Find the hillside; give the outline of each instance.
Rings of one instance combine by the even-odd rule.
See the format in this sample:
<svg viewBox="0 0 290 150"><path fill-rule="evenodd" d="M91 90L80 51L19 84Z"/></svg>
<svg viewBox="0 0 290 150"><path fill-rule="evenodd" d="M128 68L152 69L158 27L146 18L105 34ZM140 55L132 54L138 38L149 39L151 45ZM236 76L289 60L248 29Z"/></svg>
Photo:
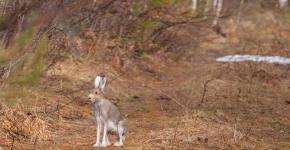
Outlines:
<svg viewBox="0 0 290 150"><path fill-rule="evenodd" d="M113 102L129 120L129 133L122 148L108 147L102 149L187 149L290 149L290 143L290 66L260 62L235 62L223 63L214 61L221 56L240 54L290 57L290 12L288 8L280 9L274 0L260 1L252 1L224 0L222 9L218 17L213 9L211 1L200 1L198 9L193 13L190 0L179 1L175 0L146 0L142 1L126 0L120 1L114 0L104 1L78 0L74 1L64 0L41 0L37 1L27 0L0 1L0 34L1 38L0 61L0 146L5 149L98 149L92 147L96 139L96 129L93 106L88 99L89 90L93 89L95 76L103 73L108 79L104 95ZM110 135L111 141L114 141L114 136ZM219 21L214 24L216 17Z"/></svg>

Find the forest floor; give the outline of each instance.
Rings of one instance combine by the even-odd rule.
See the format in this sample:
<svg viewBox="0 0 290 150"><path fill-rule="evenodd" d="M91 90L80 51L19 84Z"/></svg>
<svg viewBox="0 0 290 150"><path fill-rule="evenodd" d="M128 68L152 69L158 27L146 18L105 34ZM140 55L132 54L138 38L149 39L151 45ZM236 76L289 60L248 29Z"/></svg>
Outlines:
<svg viewBox="0 0 290 150"><path fill-rule="evenodd" d="M290 104L289 100L290 94L290 73L289 66L248 62L223 64L214 62L198 63L188 63L162 62L146 60L140 60L138 64L139 68L132 68L128 71L121 73L115 70L108 64L104 64L93 61L74 61L68 60L57 64L48 73L46 79L43 79L39 90L40 98L37 105L46 110L44 117L49 122L52 133L50 140L33 145L18 143L14 144L15 149L33 148L40 149L98 149L92 147L96 139L95 120L92 105L87 99L88 92L93 86L94 76L102 71L107 73L108 83L106 89L106 96L112 100L129 120L129 132L123 148L110 147L101 149L128 149L132 150L139 149L289 149L290 145ZM111 135L111 143L116 139Z"/></svg>
<svg viewBox="0 0 290 150"><path fill-rule="evenodd" d="M153 149L188 150L202 149L219 150L238 150L273 149L286 150L290 149L290 66L273 64L262 62L219 63L214 61L217 57L234 54L277 55L289 58L289 41L290 33L289 26L281 24L272 13L260 13L243 18L227 17L221 18L221 25L228 37L223 37L212 31L211 26L205 22L178 26L173 34L163 41L174 48L161 52L155 49L150 53L145 52L135 57L130 50L130 41L123 50L121 46L111 41L99 41L93 38L90 44L88 39L76 37L66 39L65 44L73 53L64 52L63 60L58 61L48 69L40 80L40 84L27 90L33 97L29 105L31 108L27 114L35 115L47 124L50 135L47 139L31 141L25 140L13 141L0 133L0 146L6 149L104 149L149 150ZM96 138L96 124L92 105L87 98L89 91L93 88L95 76L100 73L105 74L108 80L105 90L105 96L118 106L123 115L127 117L129 122L129 131L123 147L92 148ZM115 140L115 136L109 136L112 144ZM101 35L92 35L97 37L103 40ZM80 7L77 2L73 7ZM73 12L70 16L77 16ZM239 29L235 22L239 22ZM79 8L81 12L86 9ZM60 37L56 33L55 37Z"/></svg>

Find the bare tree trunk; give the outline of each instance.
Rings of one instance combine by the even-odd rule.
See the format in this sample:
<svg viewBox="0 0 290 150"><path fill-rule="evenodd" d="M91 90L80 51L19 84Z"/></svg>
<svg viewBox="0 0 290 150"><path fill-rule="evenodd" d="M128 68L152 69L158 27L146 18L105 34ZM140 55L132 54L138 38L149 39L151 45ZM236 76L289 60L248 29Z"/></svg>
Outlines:
<svg viewBox="0 0 290 150"><path fill-rule="evenodd" d="M288 0L279 0L279 4L280 8L283 8L287 6L288 2Z"/></svg>
<svg viewBox="0 0 290 150"><path fill-rule="evenodd" d="M217 6L218 0L213 0L213 11L216 12L217 8Z"/></svg>
<svg viewBox="0 0 290 150"><path fill-rule="evenodd" d="M240 6L239 6L237 18L235 27L234 28L235 31L238 27L240 23L241 14L243 5L244 5L244 1L246 0L240 0Z"/></svg>
<svg viewBox="0 0 290 150"><path fill-rule="evenodd" d="M197 9L197 5L198 1L196 0L192 0L192 9L193 13L195 13Z"/></svg>
<svg viewBox="0 0 290 150"><path fill-rule="evenodd" d="M219 17L220 17L220 14L223 7L223 0L214 0L214 5L213 3L214 9L214 13L215 11L216 16L213 22L213 25L217 25Z"/></svg>
<svg viewBox="0 0 290 150"><path fill-rule="evenodd" d="M6 1L2 1L2 14L0 15L4 16L5 15L8 2L5 0Z"/></svg>

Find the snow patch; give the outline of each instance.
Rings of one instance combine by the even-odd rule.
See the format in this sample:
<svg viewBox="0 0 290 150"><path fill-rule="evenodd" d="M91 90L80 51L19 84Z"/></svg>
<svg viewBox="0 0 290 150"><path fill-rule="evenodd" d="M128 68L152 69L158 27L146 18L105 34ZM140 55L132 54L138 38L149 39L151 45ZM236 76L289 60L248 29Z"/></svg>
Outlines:
<svg viewBox="0 0 290 150"><path fill-rule="evenodd" d="M221 62L239 62L246 61L263 62L267 62L277 64L290 64L290 58L283 57L277 56L269 56L253 55L230 55L228 56L220 57L216 59L216 61Z"/></svg>

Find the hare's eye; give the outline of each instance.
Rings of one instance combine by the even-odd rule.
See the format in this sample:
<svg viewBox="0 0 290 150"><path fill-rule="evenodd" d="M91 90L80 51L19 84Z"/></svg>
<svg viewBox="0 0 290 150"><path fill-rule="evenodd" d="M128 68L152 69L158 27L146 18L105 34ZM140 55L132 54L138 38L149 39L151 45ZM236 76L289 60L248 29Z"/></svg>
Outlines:
<svg viewBox="0 0 290 150"><path fill-rule="evenodd" d="M97 95L98 93L96 90L95 94Z"/></svg>

